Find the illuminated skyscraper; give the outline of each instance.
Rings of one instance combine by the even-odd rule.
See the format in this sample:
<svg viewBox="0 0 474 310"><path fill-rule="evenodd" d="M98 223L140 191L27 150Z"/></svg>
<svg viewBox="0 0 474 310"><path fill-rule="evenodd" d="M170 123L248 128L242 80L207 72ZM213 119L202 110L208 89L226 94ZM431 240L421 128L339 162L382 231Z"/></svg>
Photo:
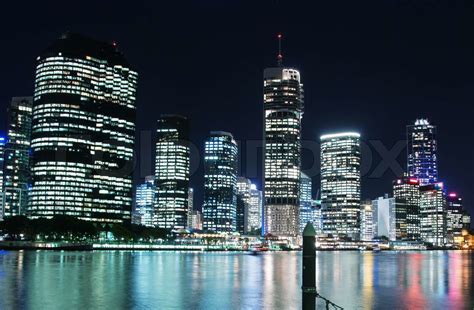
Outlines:
<svg viewBox="0 0 474 310"><path fill-rule="evenodd" d="M244 177L237 177L237 193L241 196L247 207L245 214L246 231L250 231L262 228L261 227L262 207L262 192L248 179Z"/></svg>
<svg viewBox="0 0 474 310"><path fill-rule="evenodd" d="M264 70L264 184L263 188L264 198L264 233L269 233L278 236L295 237L299 234L300 184L301 148L301 124L303 112L303 86L300 80L299 70L281 67L268 68Z"/></svg>
<svg viewBox="0 0 474 310"><path fill-rule="evenodd" d="M187 219L187 228L192 228L193 226L192 222L192 218L194 210L194 192L193 188L189 188L188 193L188 200Z"/></svg>
<svg viewBox="0 0 474 310"><path fill-rule="evenodd" d="M421 185L436 183L438 179L437 156L436 126L430 125L427 119L417 119L414 125L407 126L407 138L408 146L407 150L408 154L408 158L407 162L408 166L408 173L410 177L413 177L419 180Z"/></svg>
<svg viewBox="0 0 474 310"><path fill-rule="evenodd" d="M373 201L370 200L362 202L361 207L360 219L361 221L361 230L360 235L361 233L360 239L363 241L372 241L372 240L375 236L376 231L375 230L374 223L375 225L374 216L376 215L374 211L374 207L372 202Z"/></svg>
<svg viewBox="0 0 474 310"><path fill-rule="evenodd" d="M164 115L157 121L156 152L155 170L157 194L155 210L155 224L157 227L170 229L183 229L187 228L189 184L190 155L189 136L189 121L185 117L177 115Z"/></svg>
<svg viewBox="0 0 474 310"><path fill-rule="evenodd" d="M26 214L28 203L28 189L31 183L30 172L30 151L31 137L32 115L32 97L14 97L8 110L8 140L5 146L4 155L4 169L3 173L4 193L4 216L13 216Z"/></svg>
<svg viewBox="0 0 474 310"><path fill-rule="evenodd" d="M153 227L154 207L156 191L155 180L155 176L146 176L144 183L140 184L136 187L135 198L135 204L134 217L139 221L134 224L137 224L149 227Z"/></svg>
<svg viewBox="0 0 474 310"><path fill-rule="evenodd" d="M393 183L393 194L398 210L405 210L406 236L405 238L411 240L420 240L420 186L419 181L415 178L405 177L396 179ZM399 229L404 227L399 222ZM400 237L403 233L403 229L400 234Z"/></svg>
<svg viewBox="0 0 474 310"><path fill-rule="evenodd" d="M230 133L218 131L211 132L205 143L204 170L204 182L203 229L216 232L235 232L237 228L236 216L237 210L237 171L238 149L237 144L233 137Z"/></svg>
<svg viewBox="0 0 474 310"><path fill-rule="evenodd" d="M135 99L137 75L114 44L101 42L75 34L67 34L56 41L37 58L33 112L32 139L31 145L33 153L32 172L33 180L29 213L32 218L51 217L57 214L63 214L75 216L81 219L99 222L117 222L130 221L132 202L132 188L133 154L135 135Z"/></svg>
<svg viewBox="0 0 474 310"><path fill-rule="evenodd" d="M302 233L304 229L308 222L312 223L313 227L319 226L316 222L319 220L316 218L318 209L313 205L312 192L312 182L311 178L306 175L305 173L301 172L300 195L300 206L299 219L300 233Z"/></svg>
<svg viewBox="0 0 474 310"><path fill-rule="evenodd" d="M376 236L379 237L385 236L391 241L396 241L396 207L394 198L389 198L387 194L383 197L380 197L372 201L372 208L374 212L374 231Z"/></svg>
<svg viewBox="0 0 474 310"><path fill-rule="evenodd" d="M323 231L328 234L349 236L354 239L360 239L360 210L361 200L360 196L361 186L361 181L360 166L361 162L360 135L356 133L349 132L324 135L321 138L321 193L323 225Z"/></svg>
<svg viewBox="0 0 474 310"><path fill-rule="evenodd" d="M470 219L469 215L463 207L463 202L462 198L455 193L449 193L446 197L447 202L446 207L446 236L448 244L453 244L454 240L462 235L462 230L465 229L470 230Z"/></svg>
<svg viewBox="0 0 474 310"><path fill-rule="evenodd" d="M445 216L446 200L443 191L443 183L437 183L421 186L420 189L421 194L420 199L420 231L421 239L426 242L429 242L436 246L443 246L445 242Z"/></svg>

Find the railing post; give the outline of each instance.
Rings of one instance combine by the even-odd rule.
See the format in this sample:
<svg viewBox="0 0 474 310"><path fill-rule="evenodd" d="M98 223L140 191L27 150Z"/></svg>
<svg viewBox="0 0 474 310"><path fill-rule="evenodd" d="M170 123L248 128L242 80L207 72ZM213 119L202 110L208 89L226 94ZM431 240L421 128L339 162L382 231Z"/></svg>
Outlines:
<svg viewBox="0 0 474 310"><path fill-rule="evenodd" d="M302 265L302 310L312 310L316 309L316 298L317 294L316 287L316 256L315 239L316 233L314 228L312 224L308 222L304 229L303 234L303 242Z"/></svg>

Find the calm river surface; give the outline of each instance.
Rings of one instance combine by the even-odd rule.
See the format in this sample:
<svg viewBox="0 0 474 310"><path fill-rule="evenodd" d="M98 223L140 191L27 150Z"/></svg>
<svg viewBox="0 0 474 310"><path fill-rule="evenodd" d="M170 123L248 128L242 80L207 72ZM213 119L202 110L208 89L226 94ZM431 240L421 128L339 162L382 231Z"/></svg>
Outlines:
<svg viewBox="0 0 474 310"><path fill-rule="evenodd" d="M0 251L0 309L174 309L296 309L301 307L300 271L301 267L301 253L270 253L256 256L236 253L144 252L115 251L103 252ZM318 269L317 280L319 293L347 309L474 309L474 253L452 251L398 253L394 252L373 253L367 252L319 252L317 261Z"/></svg>

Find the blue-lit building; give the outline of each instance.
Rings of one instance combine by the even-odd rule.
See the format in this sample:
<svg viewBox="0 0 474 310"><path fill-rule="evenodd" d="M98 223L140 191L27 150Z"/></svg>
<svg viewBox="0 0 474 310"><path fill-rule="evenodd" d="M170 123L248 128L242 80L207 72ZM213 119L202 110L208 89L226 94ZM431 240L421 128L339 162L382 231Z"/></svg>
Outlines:
<svg viewBox="0 0 474 310"><path fill-rule="evenodd" d="M144 181L145 182L140 184L136 187L135 198L135 205L133 214L134 224L142 225L149 227L153 227L154 206L156 194L155 176L147 176Z"/></svg>
<svg viewBox="0 0 474 310"><path fill-rule="evenodd" d="M432 184L438 182L437 151L436 126L430 124L427 119L417 119L413 125L407 125L407 156L408 154L407 167L409 176L418 179L421 185Z"/></svg>
<svg viewBox="0 0 474 310"><path fill-rule="evenodd" d="M235 232L237 228L237 172L238 146L231 133L219 131L213 131L207 139L205 143L204 170L204 193L203 216L203 229L219 233L224 232Z"/></svg>
<svg viewBox="0 0 474 310"><path fill-rule="evenodd" d="M312 198L312 180L305 173L301 172L300 187L300 208L299 219L300 233L302 233L307 223L309 222L313 224L313 227L320 226L319 219L317 216L319 210L318 206L314 204L314 200Z"/></svg>
<svg viewBox="0 0 474 310"><path fill-rule="evenodd" d="M31 162L30 151L32 127L32 113L33 97L13 97L8 110L8 140L5 146L4 155L3 183L4 191L4 216L26 215L29 199L29 188L31 183L30 162Z"/></svg>

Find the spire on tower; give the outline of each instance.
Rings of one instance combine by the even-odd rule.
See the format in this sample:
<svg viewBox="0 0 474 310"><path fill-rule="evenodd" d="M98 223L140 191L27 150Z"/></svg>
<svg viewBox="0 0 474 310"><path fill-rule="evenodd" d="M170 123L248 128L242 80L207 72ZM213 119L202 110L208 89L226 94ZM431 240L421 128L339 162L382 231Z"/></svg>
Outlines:
<svg viewBox="0 0 474 310"><path fill-rule="evenodd" d="M282 65L282 61L283 57L281 49L282 34L280 32L277 36L278 40L278 48L277 63L280 68Z"/></svg>

